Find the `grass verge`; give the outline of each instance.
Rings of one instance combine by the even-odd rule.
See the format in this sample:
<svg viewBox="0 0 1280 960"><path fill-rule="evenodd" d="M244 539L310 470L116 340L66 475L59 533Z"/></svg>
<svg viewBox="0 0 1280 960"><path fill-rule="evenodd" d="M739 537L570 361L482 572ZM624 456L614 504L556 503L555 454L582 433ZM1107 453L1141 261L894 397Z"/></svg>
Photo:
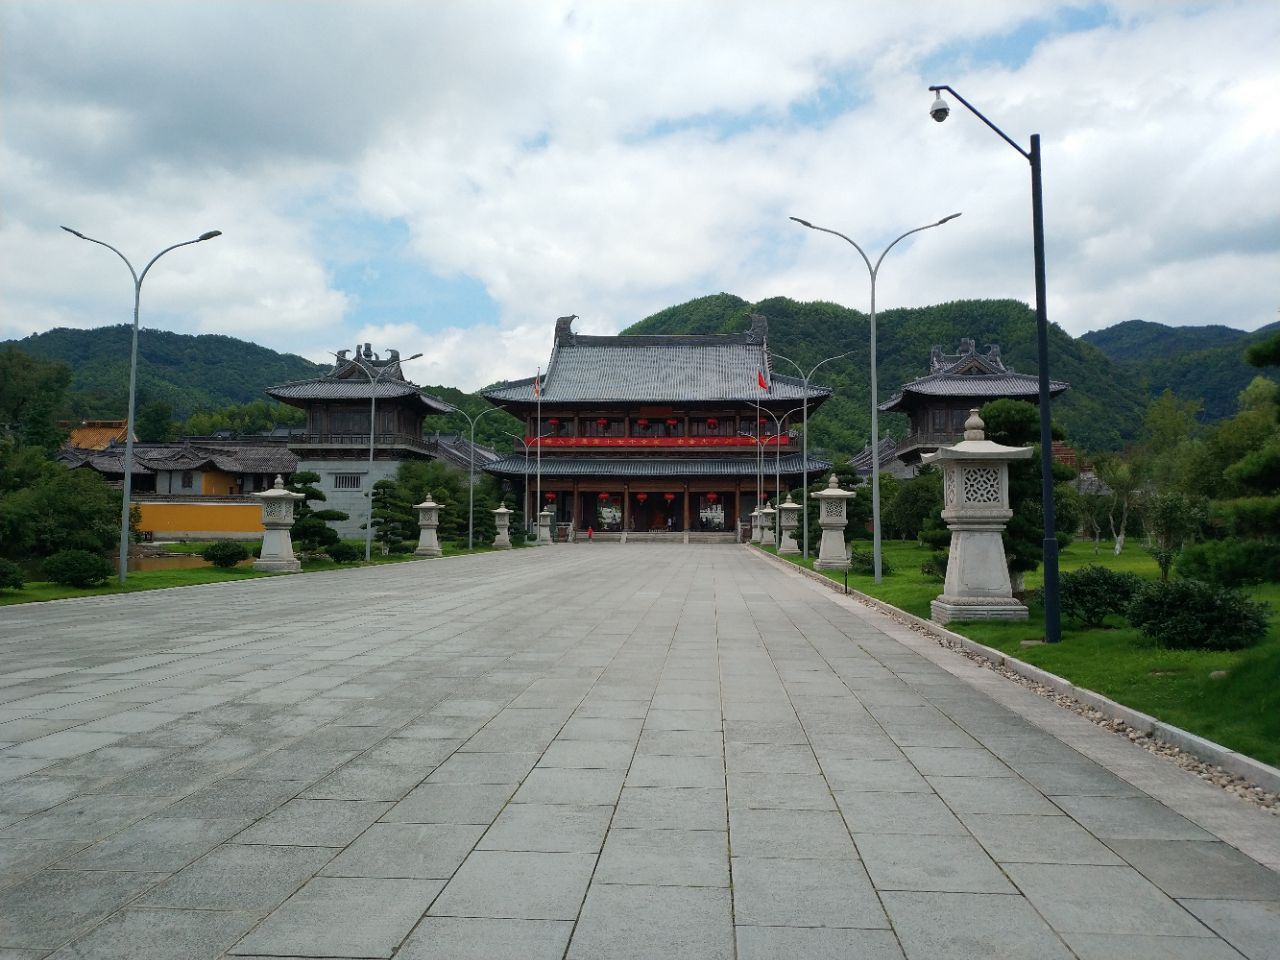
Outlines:
<svg viewBox="0 0 1280 960"><path fill-rule="evenodd" d="M1024 641L1041 641L1044 633L1043 609L1032 606L1030 620L1021 623L961 622L948 624L948 629L1143 712L1269 764L1280 766L1280 584L1266 584L1246 589L1248 596L1270 603L1272 624L1265 640L1249 650L1228 652L1167 650L1156 647L1117 617L1101 628L1084 629L1064 619L1062 643L1053 645L1022 646ZM883 558L892 569L877 586L870 575L849 574L848 586L927 620L930 601L941 592L941 583L919 572L930 551L913 542L885 542ZM1065 572L1095 563L1155 580L1159 574L1154 561L1137 545L1131 545L1117 558L1106 543L1095 557L1091 543L1075 542L1060 553L1060 569ZM1028 589L1041 585L1039 572L1026 577ZM819 571L840 584L845 571ZM1225 671L1225 679L1211 679L1211 673ZM785 558L811 568L797 556Z"/></svg>

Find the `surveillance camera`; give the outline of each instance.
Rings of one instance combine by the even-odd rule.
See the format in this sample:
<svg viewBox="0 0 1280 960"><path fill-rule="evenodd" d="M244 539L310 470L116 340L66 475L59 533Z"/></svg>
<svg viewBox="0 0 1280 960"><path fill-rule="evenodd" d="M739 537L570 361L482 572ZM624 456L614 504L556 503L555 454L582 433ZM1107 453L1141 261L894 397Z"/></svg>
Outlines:
<svg viewBox="0 0 1280 960"><path fill-rule="evenodd" d="M950 107L942 98L939 93L930 109L930 114L936 122L943 122L949 115L950 111Z"/></svg>

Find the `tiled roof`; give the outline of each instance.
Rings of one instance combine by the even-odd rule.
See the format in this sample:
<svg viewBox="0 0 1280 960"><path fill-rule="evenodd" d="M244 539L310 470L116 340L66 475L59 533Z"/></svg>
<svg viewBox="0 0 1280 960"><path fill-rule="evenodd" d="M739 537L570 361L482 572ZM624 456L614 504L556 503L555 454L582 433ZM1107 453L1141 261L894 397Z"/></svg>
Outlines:
<svg viewBox="0 0 1280 960"><path fill-rule="evenodd" d="M771 374L767 356L766 327L762 318L746 333L699 336L594 336L575 334L563 320L558 327L551 360L541 383L541 398L544 403L636 402L653 403L792 401L805 397L802 380ZM483 392L493 402L535 403L532 377ZM832 391L811 385L808 390L810 400L824 400ZM769 390L760 390L757 378L762 371L771 384Z"/></svg>
<svg viewBox="0 0 1280 960"><path fill-rule="evenodd" d="M904 384L896 395L878 407L883 411L892 411L905 408L904 399L908 394L929 397L1017 398L1038 398L1038 377L1009 371L1001 374L991 375L982 374L960 375L935 374ZM1054 397L1069 388L1069 383L1050 380L1050 393Z"/></svg>
<svg viewBox="0 0 1280 960"><path fill-rule="evenodd" d="M126 431L127 421L87 421L70 430L67 443L74 448L100 450L104 449L114 442L124 443L126 439Z"/></svg>
<svg viewBox="0 0 1280 960"><path fill-rule="evenodd" d="M287 402L315 400L356 400L412 398L429 413L449 413L454 409L448 403L424 393L419 387L403 379L397 353L389 360L369 359L355 360L344 357L347 351L342 351L343 356L330 372L322 377L290 382L266 388L265 392L274 398ZM371 378L369 370L376 371ZM375 382L373 377L383 377Z"/></svg>
<svg viewBox="0 0 1280 960"><path fill-rule="evenodd" d="M660 477L715 476L734 477L755 476L757 468L756 457L690 458L614 458L543 456L541 463L542 477ZM523 477L526 472L525 456L507 456L483 467L490 474ZM803 454L789 454L780 458L777 468L783 474L798 474L802 472ZM831 462L811 457L808 462L808 472L814 474L830 470ZM775 471L774 458L766 458L766 473L771 476ZM536 458L530 457L526 466L529 476L534 476Z"/></svg>
<svg viewBox="0 0 1280 960"><path fill-rule="evenodd" d="M228 473L273 473L288 474L296 472L299 458L281 445L152 444L134 444L134 475L144 475L159 471L175 471L215 469ZM89 451L67 448L61 458L71 466L89 466L102 473L123 474L124 447L113 447L105 451Z"/></svg>

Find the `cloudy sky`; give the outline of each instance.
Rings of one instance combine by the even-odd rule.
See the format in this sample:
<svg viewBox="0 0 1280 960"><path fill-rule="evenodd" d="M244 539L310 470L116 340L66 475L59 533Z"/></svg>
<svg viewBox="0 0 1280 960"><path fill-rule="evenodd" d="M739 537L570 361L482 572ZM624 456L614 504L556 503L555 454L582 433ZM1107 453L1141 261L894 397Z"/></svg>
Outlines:
<svg viewBox="0 0 1280 960"><path fill-rule="evenodd" d="M901 243L885 261L877 289L881 308L987 296L1033 300L1028 163L957 104L946 124L930 120L928 84L951 84L1023 145L1035 131L1043 136L1050 318L1074 335L1129 319L1253 328L1277 320L1280 292L1280 3L1140 0L1077 4L999 0L888 2L881 0L474 0L331 2L327 0L0 0L0 340L58 327L128 322L133 298L126 267L109 252L58 230L62 223L119 247L140 267L161 248L218 228L223 237L167 254L145 281L143 327L235 336L318 359L361 341L427 355L408 368L415 380L473 388L545 365L555 316L578 313L580 330L610 334L670 304L722 290L753 300L775 295L868 308L868 276L852 247L789 222L792 214L844 232L876 254L899 233L960 210L964 217Z"/></svg>

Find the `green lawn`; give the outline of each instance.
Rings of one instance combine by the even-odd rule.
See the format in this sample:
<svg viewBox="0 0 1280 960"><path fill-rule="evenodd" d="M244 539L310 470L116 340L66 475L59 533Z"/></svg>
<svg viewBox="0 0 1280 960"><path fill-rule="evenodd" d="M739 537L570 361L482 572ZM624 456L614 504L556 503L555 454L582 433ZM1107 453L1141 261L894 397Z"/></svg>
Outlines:
<svg viewBox="0 0 1280 960"><path fill-rule="evenodd" d="M130 572L125 586L121 587L115 578L100 586L82 589L38 581L28 581L21 590L0 590L0 606L78 597L105 595L282 575L259 572L247 567L223 569L208 565L182 569ZM304 561L302 573L348 569L365 565L363 560L347 564L339 564L325 558ZM375 547L369 565L407 562L420 559L412 554L391 554L383 557ZM479 546L470 551L445 543L442 547L444 556L453 556L494 551L492 546ZM166 551L176 553L197 553L208 543L165 544ZM244 543L249 550L259 545L258 540ZM363 540L358 545L363 551Z"/></svg>
<svg viewBox="0 0 1280 960"><path fill-rule="evenodd" d="M1253 597L1271 605L1271 628L1263 644L1236 653L1159 650L1116 617L1101 629L1079 629L1071 621L1064 621L1062 644L1022 647L1022 640L1043 640L1043 610L1033 606L1030 620L1020 623L950 623L947 628L1141 711L1273 765L1280 765L1280 584L1267 584L1245 590ZM916 615L929 618L929 602L941 592L941 583L920 573L920 564L930 553L914 542L885 542L882 556L894 570L877 586L870 575L849 574L849 586ZM1156 564L1138 543L1131 542L1117 558L1106 543L1095 557L1091 543L1075 542L1061 553L1060 569L1065 572L1093 563L1155 579L1158 575ZM1028 589L1041 585L1039 572L1026 577ZM831 579L843 583L844 571L824 571ZM1214 671L1227 671L1225 680L1210 679Z"/></svg>

